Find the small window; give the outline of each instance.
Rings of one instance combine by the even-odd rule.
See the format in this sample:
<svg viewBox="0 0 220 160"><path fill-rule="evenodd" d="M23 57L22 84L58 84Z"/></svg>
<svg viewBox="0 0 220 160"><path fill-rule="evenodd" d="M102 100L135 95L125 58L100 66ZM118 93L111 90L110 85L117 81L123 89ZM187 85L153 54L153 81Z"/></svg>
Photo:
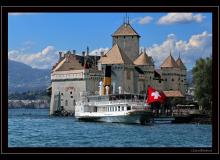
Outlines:
<svg viewBox="0 0 220 160"><path fill-rule="evenodd" d="M60 100L63 101L63 99Z"/></svg>
<svg viewBox="0 0 220 160"><path fill-rule="evenodd" d="M65 101L65 106L68 106L68 100Z"/></svg>
<svg viewBox="0 0 220 160"><path fill-rule="evenodd" d="M69 93L72 94L72 91Z"/></svg>
<svg viewBox="0 0 220 160"><path fill-rule="evenodd" d="M70 97L73 98L73 96Z"/></svg>
<svg viewBox="0 0 220 160"><path fill-rule="evenodd" d="M172 80L173 81L174 81L173 77Z"/></svg>
<svg viewBox="0 0 220 160"><path fill-rule="evenodd" d="M122 111L124 111L124 107L122 107Z"/></svg>
<svg viewBox="0 0 220 160"><path fill-rule="evenodd" d="M60 94L63 95L63 93Z"/></svg>
<svg viewBox="0 0 220 160"><path fill-rule="evenodd" d="M127 110L131 110L131 106L129 106L128 105Z"/></svg>
<svg viewBox="0 0 220 160"><path fill-rule="evenodd" d="M118 106L118 111L120 111L120 106Z"/></svg>
<svg viewBox="0 0 220 160"><path fill-rule="evenodd" d="M183 82L183 80L180 81Z"/></svg>
<svg viewBox="0 0 220 160"><path fill-rule="evenodd" d="M124 38L125 40L125 35Z"/></svg>

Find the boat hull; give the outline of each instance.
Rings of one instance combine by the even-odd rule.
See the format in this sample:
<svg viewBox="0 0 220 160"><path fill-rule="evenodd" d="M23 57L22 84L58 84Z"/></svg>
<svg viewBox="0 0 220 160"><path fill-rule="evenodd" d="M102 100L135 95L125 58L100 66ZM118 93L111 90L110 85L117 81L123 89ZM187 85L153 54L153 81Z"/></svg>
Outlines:
<svg viewBox="0 0 220 160"><path fill-rule="evenodd" d="M152 113L147 111L136 111L134 112L129 112L128 114L118 115L109 115L111 114L104 116L85 116L75 117L77 118L81 121L105 122L118 123L136 124L147 124L151 123L152 117Z"/></svg>

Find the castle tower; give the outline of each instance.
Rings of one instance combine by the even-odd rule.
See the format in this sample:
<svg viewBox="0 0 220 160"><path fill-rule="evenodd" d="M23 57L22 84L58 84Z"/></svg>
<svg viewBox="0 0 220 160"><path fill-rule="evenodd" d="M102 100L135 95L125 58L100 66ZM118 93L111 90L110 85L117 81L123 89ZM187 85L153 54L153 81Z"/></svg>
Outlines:
<svg viewBox="0 0 220 160"><path fill-rule="evenodd" d="M180 57L180 54L177 60L176 59L176 64L177 64L180 70L179 83L179 87L182 94L185 95L186 89L186 80L187 70Z"/></svg>
<svg viewBox="0 0 220 160"><path fill-rule="evenodd" d="M171 51L170 54L164 61L161 65L160 67L161 69L163 81L163 89L166 90L180 90L179 87L178 80L179 82L179 70L180 72L179 68L171 54Z"/></svg>
<svg viewBox="0 0 220 160"><path fill-rule="evenodd" d="M133 93L135 92L134 83L134 67L133 63L130 59L116 43L104 56L103 55L99 61L101 64L104 70L107 66L111 66L111 80L112 84L111 84L112 86L114 82L115 88L116 88L122 87L122 93ZM116 89L116 93L118 93L118 90Z"/></svg>
<svg viewBox="0 0 220 160"><path fill-rule="evenodd" d="M138 93L146 93L147 89L148 84L149 85L152 85L153 81L154 73L154 64L152 59L153 58L149 56L144 52L142 52L135 60L134 62L135 66L141 69L144 73L140 74L139 73L138 86Z"/></svg>
<svg viewBox="0 0 220 160"><path fill-rule="evenodd" d="M132 27L129 23L129 22L128 18L112 35L112 46L114 46L116 44L121 48L126 55L133 61L138 57L139 53L139 40L140 36Z"/></svg>

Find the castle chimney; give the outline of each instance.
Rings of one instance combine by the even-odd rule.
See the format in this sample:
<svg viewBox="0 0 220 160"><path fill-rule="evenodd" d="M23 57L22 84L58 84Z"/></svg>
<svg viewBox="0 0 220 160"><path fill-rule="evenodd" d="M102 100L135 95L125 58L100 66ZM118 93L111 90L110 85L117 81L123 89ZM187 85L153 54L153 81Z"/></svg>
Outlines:
<svg viewBox="0 0 220 160"><path fill-rule="evenodd" d="M89 55L89 47L87 45L87 55Z"/></svg>
<svg viewBox="0 0 220 160"><path fill-rule="evenodd" d="M62 52L59 52L59 60L63 59L62 58Z"/></svg>
<svg viewBox="0 0 220 160"><path fill-rule="evenodd" d="M104 51L99 52L101 53L101 57L105 56L104 55Z"/></svg>
<svg viewBox="0 0 220 160"><path fill-rule="evenodd" d="M82 51L82 56L85 57L85 51Z"/></svg>

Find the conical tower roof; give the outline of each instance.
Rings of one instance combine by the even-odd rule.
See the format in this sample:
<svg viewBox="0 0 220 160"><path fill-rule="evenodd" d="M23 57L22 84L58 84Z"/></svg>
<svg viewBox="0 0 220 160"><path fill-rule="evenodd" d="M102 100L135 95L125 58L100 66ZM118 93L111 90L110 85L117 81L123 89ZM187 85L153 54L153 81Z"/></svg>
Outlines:
<svg viewBox="0 0 220 160"><path fill-rule="evenodd" d="M101 58L99 61L100 62L103 64L133 64L133 63L127 55L121 50L117 44L116 44L102 57Z"/></svg>
<svg viewBox="0 0 220 160"><path fill-rule="evenodd" d="M186 70L186 68L182 61L180 57L176 60L176 63L180 69Z"/></svg>
<svg viewBox="0 0 220 160"><path fill-rule="evenodd" d="M178 68L178 66L175 61L171 54L170 54L160 66L162 68Z"/></svg>
<svg viewBox="0 0 220 160"><path fill-rule="evenodd" d="M146 53L142 52L137 58L138 59L134 60L134 64L137 65L154 65L152 61L151 57L149 57Z"/></svg>
<svg viewBox="0 0 220 160"><path fill-rule="evenodd" d="M132 27L129 23L124 23L112 34L113 38L115 36L136 36L140 37L140 36Z"/></svg>

